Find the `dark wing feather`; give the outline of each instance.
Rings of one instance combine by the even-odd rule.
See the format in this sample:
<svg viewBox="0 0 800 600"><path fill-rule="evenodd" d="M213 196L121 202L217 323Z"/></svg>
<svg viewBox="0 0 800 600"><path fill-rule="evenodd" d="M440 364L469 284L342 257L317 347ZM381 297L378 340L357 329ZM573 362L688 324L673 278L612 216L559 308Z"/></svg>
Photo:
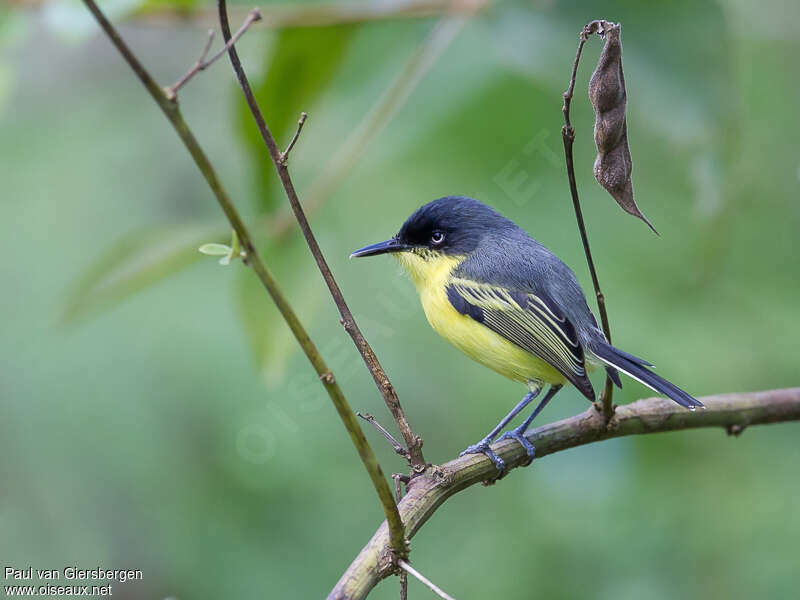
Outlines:
<svg viewBox="0 0 800 600"><path fill-rule="evenodd" d="M527 351L547 362L561 373L591 401L595 399L594 391L586 374L583 348L573 325L553 301L545 296L523 291L511 290L501 286L476 282L465 278L453 278L447 288L448 299L456 310L482 324Z"/></svg>

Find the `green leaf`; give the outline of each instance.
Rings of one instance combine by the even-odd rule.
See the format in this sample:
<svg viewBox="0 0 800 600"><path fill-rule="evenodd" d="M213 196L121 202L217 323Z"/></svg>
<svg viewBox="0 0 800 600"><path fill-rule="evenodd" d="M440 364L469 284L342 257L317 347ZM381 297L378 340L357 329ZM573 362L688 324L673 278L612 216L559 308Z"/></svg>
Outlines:
<svg viewBox="0 0 800 600"><path fill-rule="evenodd" d="M274 44L270 49L265 73L261 81L254 83L254 93L268 125L279 146L285 147L302 111L307 111L328 86L342 60L359 26L350 24L324 27L291 28L283 29L278 33ZM271 214L281 201L281 196L269 191L275 176L275 170L244 99L240 97L239 112L240 132L243 136L254 162L253 169L255 176L259 210Z"/></svg>
<svg viewBox="0 0 800 600"><path fill-rule="evenodd" d="M226 256L230 255L232 251L231 247L224 244L214 243L207 243L202 245L198 249L198 251L203 254L211 256Z"/></svg>
<svg viewBox="0 0 800 600"><path fill-rule="evenodd" d="M196 250L199 244L210 238L224 238L226 230L206 224L187 224L159 227L136 231L120 239L109 249L101 253L76 282L67 300L63 318L67 322L93 315L113 307L129 297L149 287L201 259L201 255Z"/></svg>

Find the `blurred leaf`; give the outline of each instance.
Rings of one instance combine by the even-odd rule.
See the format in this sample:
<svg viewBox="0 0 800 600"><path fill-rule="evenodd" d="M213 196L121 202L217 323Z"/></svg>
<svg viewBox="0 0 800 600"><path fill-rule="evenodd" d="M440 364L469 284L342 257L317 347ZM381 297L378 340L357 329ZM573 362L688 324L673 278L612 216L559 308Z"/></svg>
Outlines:
<svg viewBox="0 0 800 600"><path fill-rule="evenodd" d="M258 279L244 270L238 277L236 292L240 317L260 374L267 385L273 387L283 381L290 362L300 348L290 330ZM327 296L320 292L321 280L313 263L307 259L305 242L299 238L295 238L298 251L304 259L301 264L294 264L293 258L286 256L293 251L283 245L285 251L279 257L291 261L294 268L280 270L277 276L278 282L308 331L321 303ZM267 251L271 259L278 257Z"/></svg>
<svg viewBox="0 0 800 600"><path fill-rule="evenodd" d="M75 0L56 0L44 3L41 10L42 22L47 29L67 40L74 41L81 41L88 36L95 34L98 30L96 21L83 3ZM141 0L107 0L102 3L102 9L109 20L114 22L132 13L142 4Z"/></svg>
<svg viewBox="0 0 800 600"><path fill-rule="evenodd" d="M167 10L176 12L189 14L200 5L200 0L140 0L139 5L139 11L146 14L149 11Z"/></svg>
<svg viewBox="0 0 800 600"><path fill-rule="evenodd" d="M203 241L224 236L224 230L207 224L187 224L166 226L133 232L119 240L107 251L99 256L94 263L87 268L76 284L66 304L63 320L69 322L110 308L132 295L176 273L201 258L196 249ZM220 244L205 244L204 246L223 246Z"/></svg>
<svg viewBox="0 0 800 600"><path fill-rule="evenodd" d="M358 25L338 25L327 27L292 28L280 30L274 44L270 51L264 78L254 85L254 92L265 119L279 146L283 147L290 130L295 124L301 112L308 109L327 87L341 62L357 29ZM253 157L260 210L270 214L281 200L269 192L271 182L275 177L273 165L243 97L239 104L239 129L245 140Z"/></svg>

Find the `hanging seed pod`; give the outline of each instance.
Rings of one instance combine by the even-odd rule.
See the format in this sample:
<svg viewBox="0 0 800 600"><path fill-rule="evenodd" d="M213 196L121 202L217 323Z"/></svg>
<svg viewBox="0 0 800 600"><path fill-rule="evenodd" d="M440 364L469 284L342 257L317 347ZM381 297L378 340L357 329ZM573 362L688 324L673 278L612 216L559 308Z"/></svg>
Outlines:
<svg viewBox="0 0 800 600"><path fill-rule="evenodd" d="M593 31L605 38L605 43L596 68L589 82L589 97L595 113L594 137L598 153L594 165L594 177L612 196L622 209L642 220L656 233L655 228L639 209L634 200L631 177L632 163L627 137L626 112L626 94L624 76L622 66L622 50L620 38L621 25L602 21L597 21L590 24L595 26Z"/></svg>

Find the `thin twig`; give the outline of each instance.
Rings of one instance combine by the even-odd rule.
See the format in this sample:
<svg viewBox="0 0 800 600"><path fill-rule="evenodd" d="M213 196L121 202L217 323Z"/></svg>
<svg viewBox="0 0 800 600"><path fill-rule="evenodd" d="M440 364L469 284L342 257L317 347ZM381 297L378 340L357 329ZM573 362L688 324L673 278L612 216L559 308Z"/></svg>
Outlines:
<svg viewBox="0 0 800 600"><path fill-rule="evenodd" d="M398 560L398 564L403 570L416 578L437 595L445 600L455 600L454 598L442 590L432 582L425 577L404 560Z"/></svg>
<svg viewBox="0 0 800 600"><path fill-rule="evenodd" d="M409 456L408 451L374 418L374 416L368 413L364 414L357 412L357 416L368 422L378 430L392 446L396 453L408 460Z"/></svg>
<svg viewBox="0 0 800 600"><path fill-rule="evenodd" d="M307 118L307 112L302 112L298 122L296 131L285 151L281 152L279 159L281 164L285 166L287 163L289 154L293 148L298 139L304 124Z"/></svg>
<svg viewBox="0 0 800 600"><path fill-rule="evenodd" d="M597 32L605 21L593 21L584 27L579 36L579 42L573 65L568 89L563 94L563 105L562 110L566 124L562 128L562 135L568 179L576 218L597 301L603 331L609 343L611 343L611 332L605 302L605 298L601 290L589 243L577 189L573 158L573 146L575 135L575 131L570 121L570 107L575 85L577 71L583 47L591 34ZM607 421L611 419L614 413L613 398L613 382L607 373L604 390L601 396L602 410Z"/></svg>
<svg viewBox="0 0 800 600"><path fill-rule="evenodd" d="M732 425L744 426L800 420L800 387L768 391L710 396L699 398L707 407L702 411L689 411L665 398L652 398L617 407L610 427L601 414L592 408L572 417L528 431L525 436L536 448L536 461L547 455L578 446L624 436L712 427L727 429ZM483 455L468 455L453 460L416 478L399 505L406 529L406 538L411 539L436 511L453 495L497 476L494 464ZM378 582L394 573L391 566L380 561L389 540L388 531L384 522L361 551L328 596L329 600L362 600ZM529 459L524 448L512 439L492 445L492 450L505 461L509 470L527 464Z"/></svg>
<svg viewBox="0 0 800 600"><path fill-rule="evenodd" d="M212 29L208 29L208 38L199 58L182 77L171 86L165 89L165 93L170 100L175 100L177 92L181 87L199 71L210 63L204 63L210 49L216 32Z"/></svg>
<svg viewBox="0 0 800 600"><path fill-rule="evenodd" d="M395 483L395 497L397 502L399 503L403 496L402 485L409 483L409 476L399 473L393 473L392 477Z"/></svg>
<svg viewBox="0 0 800 600"><path fill-rule="evenodd" d="M86 6L96 19L100 26L151 95L171 124L193 158L238 237L247 258L246 264L254 270L319 376L354 444L380 499L387 520L395 538L399 532L402 552L397 556L405 556L406 540L402 538L403 526L389 486L380 466L360 426L341 389L271 273L258 254L249 232L218 177L208 158L181 115L177 102L168 98L165 92L155 81L131 51L93 0L83 0ZM231 38L228 29L226 38Z"/></svg>
<svg viewBox="0 0 800 600"><path fill-rule="evenodd" d="M173 85L165 88L165 93L170 101L174 101L180 88L199 72L204 70L215 62L227 52L228 48L234 44L249 28L253 23L259 21L262 17L258 7L248 11L248 15L242 25L222 49L208 60L205 60L207 56L214 38L214 30L210 29L208 33L208 39L199 58L185 74Z"/></svg>
<svg viewBox="0 0 800 600"><path fill-rule="evenodd" d="M278 173L293 212L312 254L338 308L344 328L348 332L361 355L402 434L409 453L409 459L413 472L420 473L426 469L426 463L421 449L423 441L413 433L397 396L396 392L373 350L360 331L311 229L298 197L286 165L280 162L280 152L259 108L235 49L232 45L229 49L230 59L248 105ZM224 38L228 40L230 36L225 0L218 0L218 6L221 26ZM397 551L401 546L402 539L395 539Z"/></svg>
<svg viewBox="0 0 800 600"><path fill-rule="evenodd" d="M408 477L402 474L396 473L391 474L395 484L395 501L399 504L403 496L403 483L408 483ZM399 574L399 578L400 600L407 600L408 590L408 584L407 571L401 570Z"/></svg>

